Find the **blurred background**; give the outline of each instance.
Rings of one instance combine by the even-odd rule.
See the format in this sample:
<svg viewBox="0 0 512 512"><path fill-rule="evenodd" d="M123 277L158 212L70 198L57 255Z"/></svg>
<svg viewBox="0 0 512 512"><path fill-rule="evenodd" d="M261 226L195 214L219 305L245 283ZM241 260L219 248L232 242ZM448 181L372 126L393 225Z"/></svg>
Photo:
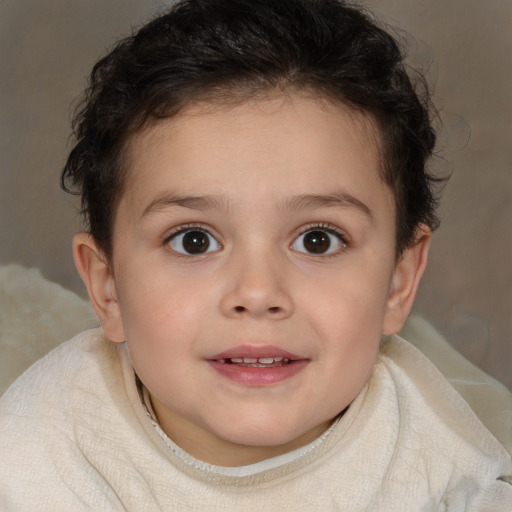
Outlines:
<svg viewBox="0 0 512 512"><path fill-rule="evenodd" d="M512 389L512 78L512 0L363 0L377 16L396 29L396 34L408 43L411 65L425 68L441 118L439 156L432 164L442 173L453 173L445 189L440 209L443 224L435 234L428 271L414 310L425 317L467 358ZM39 269L45 277L85 297L85 291L74 269L71 253L71 237L80 227L76 201L59 189L59 177L69 146L71 114L86 84L86 78L93 64L115 41L170 4L161 0L0 0L0 265L15 263Z"/></svg>

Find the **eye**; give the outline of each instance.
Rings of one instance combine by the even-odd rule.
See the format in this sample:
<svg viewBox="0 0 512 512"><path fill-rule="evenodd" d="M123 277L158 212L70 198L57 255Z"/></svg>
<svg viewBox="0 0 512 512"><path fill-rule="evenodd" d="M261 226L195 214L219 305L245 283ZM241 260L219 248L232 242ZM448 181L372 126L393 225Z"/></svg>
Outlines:
<svg viewBox="0 0 512 512"><path fill-rule="evenodd" d="M333 230L324 228L314 228L303 233L298 237L295 240L291 246L291 249L300 252L316 255L330 255L335 253L346 247L346 243L342 235Z"/></svg>
<svg viewBox="0 0 512 512"><path fill-rule="evenodd" d="M220 250L221 247L218 241L208 232L197 228L192 228L190 229L182 230L170 237L167 244L175 251L181 254L190 255L199 255Z"/></svg>

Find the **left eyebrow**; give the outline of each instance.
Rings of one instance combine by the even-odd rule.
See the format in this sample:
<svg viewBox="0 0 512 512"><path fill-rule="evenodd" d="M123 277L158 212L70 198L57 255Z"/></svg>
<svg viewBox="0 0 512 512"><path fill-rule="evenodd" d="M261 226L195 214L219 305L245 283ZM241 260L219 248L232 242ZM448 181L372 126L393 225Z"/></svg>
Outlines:
<svg viewBox="0 0 512 512"><path fill-rule="evenodd" d="M299 210L321 208L326 207L353 208L359 211L369 218L374 223L374 218L371 210L365 203L348 193L341 191L330 194L307 194L295 196L285 202L285 208L293 210Z"/></svg>

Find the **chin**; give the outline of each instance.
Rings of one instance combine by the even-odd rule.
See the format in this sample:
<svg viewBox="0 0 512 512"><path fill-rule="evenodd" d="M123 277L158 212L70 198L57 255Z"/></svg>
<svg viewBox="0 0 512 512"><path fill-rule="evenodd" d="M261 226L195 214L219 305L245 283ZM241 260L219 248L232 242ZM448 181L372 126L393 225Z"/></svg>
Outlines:
<svg viewBox="0 0 512 512"><path fill-rule="evenodd" d="M261 421L261 416L258 421L242 421L238 420L233 422L234 429L224 430L220 436L223 440L233 444L241 445L249 447L278 447L291 444L290 450L309 443L319 436L327 426L322 425L308 429L303 422L299 422L296 428L292 428L293 422L274 421Z"/></svg>

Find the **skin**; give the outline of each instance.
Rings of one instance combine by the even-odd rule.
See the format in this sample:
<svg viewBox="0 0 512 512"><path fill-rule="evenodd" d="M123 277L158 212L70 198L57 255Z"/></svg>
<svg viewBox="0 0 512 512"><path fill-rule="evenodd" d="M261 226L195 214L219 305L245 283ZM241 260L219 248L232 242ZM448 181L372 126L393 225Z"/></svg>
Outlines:
<svg viewBox="0 0 512 512"><path fill-rule="evenodd" d="M401 328L411 308L427 259L430 231L419 225L417 242L396 261L393 195L380 176L378 137L369 119L319 99L295 93L286 96L254 100L234 106L194 105L172 120L162 121L135 135L129 144L127 181L115 218L112 261L107 261L89 234L77 234L74 243L75 261L108 339L126 343L135 369L150 393L152 403L163 430L183 449L203 461L225 466L244 465L275 456L311 442L352 402L370 377L377 355L382 333L395 333ZM242 347L246 351L269 346L295 354L303 364L296 373L276 382L264 382L262 369L254 383L228 378L211 365L212 357ZM185 229L202 230L210 243L205 253L188 254L182 243ZM307 243L310 231L322 232L332 245L324 252L312 254Z"/></svg>

